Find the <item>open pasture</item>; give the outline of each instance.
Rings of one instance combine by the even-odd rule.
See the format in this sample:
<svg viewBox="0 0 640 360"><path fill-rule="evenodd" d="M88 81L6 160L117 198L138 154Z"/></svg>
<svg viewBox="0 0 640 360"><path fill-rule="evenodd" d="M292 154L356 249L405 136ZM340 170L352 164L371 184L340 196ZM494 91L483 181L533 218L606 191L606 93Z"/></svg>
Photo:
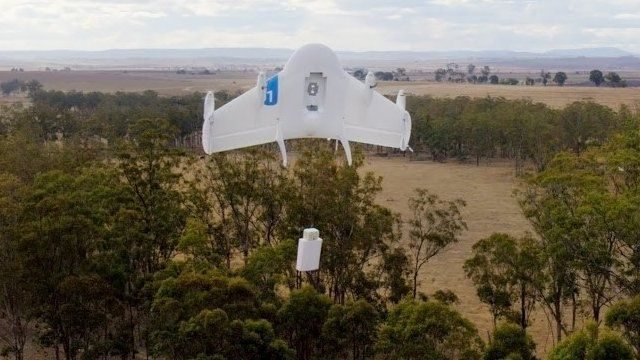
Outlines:
<svg viewBox="0 0 640 360"><path fill-rule="evenodd" d="M510 100L525 99L535 102L541 102L555 108L559 108L576 101L591 101L617 109L624 104L634 107L640 105L640 87L617 88L586 86L566 86L562 87L551 85L547 86L499 85L484 85L439 83L422 81L414 82L381 82L378 86L378 91L390 95L396 94L400 88L411 94L418 95L429 95L435 97L454 97L458 96L479 97L503 97Z"/></svg>
<svg viewBox="0 0 640 360"><path fill-rule="evenodd" d="M468 227L461 237L461 241L451 246L428 262L421 274L419 290L429 295L440 289L451 289L459 298L458 309L477 326L481 336L486 339L493 326L489 308L478 300L473 283L464 276L463 264L471 255L471 248L475 242L496 232L504 232L516 236L533 231L520 209L514 192L520 186L511 162L497 162L478 166L453 162L441 163L426 161L412 161L402 158L390 158L368 157L363 170L372 171L383 178L383 189L378 198L379 203L401 214L405 221L411 217L407 202L415 188L425 188L446 200L460 198L468 202L462 213ZM538 311L532 315L532 325L529 330L537 345L537 352L542 355L552 348L553 338L543 311Z"/></svg>
<svg viewBox="0 0 640 360"><path fill-rule="evenodd" d="M256 74L252 71L221 71L211 75L195 74L179 74L167 71L36 71L17 72L0 71L0 83L16 78L26 81L33 79L40 81L45 89L112 92L121 91L137 92L151 89L162 95L181 95L198 91L217 90L226 90L232 93L249 89L255 84ZM418 95L430 95L436 97L454 97L458 96L481 97L504 97L508 99L526 99L536 102L542 102L554 107L558 108L575 101L593 101L617 109L621 105L640 106L640 87L616 88L585 86L522 86L437 83L432 81L386 82L380 81L376 89L384 94L395 95L399 89L405 89L408 93Z"/></svg>
<svg viewBox="0 0 640 360"><path fill-rule="evenodd" d="M122 91L129 92L139 92L152 89L162 95L179 95L191 93L196 91L219 90L226 90L230 92L247 89L255 84L256 79L254 73L234 72L219 72L211 75L185 74L178 74L174 72L156 71L39 71L14 72L2 71L0 75L0 82L16 79L26 81L34 79L42 83L45 90L57 90L68 91L73 90L87 92L91 91L110 92Z"/></svg>

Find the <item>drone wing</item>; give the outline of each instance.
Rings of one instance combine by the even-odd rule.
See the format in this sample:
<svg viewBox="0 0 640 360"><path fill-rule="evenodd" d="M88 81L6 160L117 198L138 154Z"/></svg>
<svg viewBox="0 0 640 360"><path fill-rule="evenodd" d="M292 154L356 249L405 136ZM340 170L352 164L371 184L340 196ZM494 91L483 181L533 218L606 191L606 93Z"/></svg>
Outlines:
<svg viewBox="0 0 640 360"><path fill-rule="evenodd" d="M203 132L202 137L203 148L207 154L222 151L272 142L277 140L277 116L274 108L275 104L269 96L265 99L265 92L259 81L258 85L230 102L216 111L214 104L214 96L212 92L208 93L205 99ZM266 83L268 90L273 78Z"/></svg>
<svg viewBox="0 0 640 360"><path fill-rule="evenodd" d="M347 140L407 150L411 128L411 117L405 109L405 95L401 89L395 104L376 91L368 83L364 84L352 77L348 79L347 104L353 104L346 109L345 114L344 135Z"/></svg>

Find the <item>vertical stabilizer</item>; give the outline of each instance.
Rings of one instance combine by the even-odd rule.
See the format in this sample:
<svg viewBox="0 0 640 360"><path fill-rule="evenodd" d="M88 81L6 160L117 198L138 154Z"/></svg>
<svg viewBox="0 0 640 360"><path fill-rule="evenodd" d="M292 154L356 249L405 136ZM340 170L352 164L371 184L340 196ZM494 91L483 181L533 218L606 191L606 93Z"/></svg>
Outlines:
<svg viewBox="0 0 640 360"><path fill-rule="evenodd" d="M213 151L213 138L212 134L214 118L215 108L215 97L213 91L208 91L208 92L205 98L203 116L202 143L203 148L206 154L211 154Z"/></svg>

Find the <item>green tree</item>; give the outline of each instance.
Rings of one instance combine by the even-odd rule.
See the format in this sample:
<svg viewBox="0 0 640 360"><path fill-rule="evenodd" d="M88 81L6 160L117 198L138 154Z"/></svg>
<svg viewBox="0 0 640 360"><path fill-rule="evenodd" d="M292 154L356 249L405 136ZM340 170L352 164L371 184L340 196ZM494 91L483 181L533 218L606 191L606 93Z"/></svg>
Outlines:
<svg viewBox="0 0 640 360"><path fill-rule="evenodd" d="M603 74L602 71L598 70L592 70L590 73L589 80L592 82L598 87L603 83L604 83L605 79Z"/></svg>
<svg viewBox="0 0 640 360"><path fill-rule="evenodd" d="M22 87L23 82L17 79L12 80L0 83L0 91L1 89L3 95L7 96L14 92L20 91Z"/></svg>
<svg viewBox="0 0 640 360"><path fill-rule="evenodd" d="M615 87L626 87L627 85L626 83L617 72L609 72L605 77L605 79L609 82L610 86Z"/></svg>
<svg viewBox="0 0 640 360"><path fill-rule="evenodd" d="M150 309L150 351L156 355L179 359L194 358L199 355L213 356L217 354L234 357L234 353L243 354L239 347L255 341L251 346L267 348L276 340L269 323L246 321L259 318L259 303L255 290L244 278L222 276L217 271L209 269L200 270L192 268L191 264L174 264L156 275L155 292ZM254 354L245 358L255 359L259 358L259 350L251 350L248 346L245 350ZM251 336L252 332L259 335Z"/></svg>
<svg viewBox="0 0 640 360"><path fill-rule="evenodd" d="M220 309L209 310L205 309L190 319L181 323L175 334L184 345L178 352L164 355L174 359L228 359L232 358L252 360L265 359L273 360L280 359L295 359L294 351L288 348L284 342L276 337L271 323L265 320L230 320L225 312Z"/></svg>
<svg viewBox="0 0 640 360"><path fill-rule="evenodd" d="M549 193L531 188L521 197L521 205L525 214L529 219L540 238L542 266L542 275L544 280L537 290L542 303L550 312L555 322L556 337L558 342L567 331L564 321L564 305L569 300L573 300L575 314L575 301L577 290L577 272L574 255L568 239L573 224L567 218L569 213L563 210L563 204L568 200L558 196L564 192L555 192L556 187L551 187Z"/></svg>
<svg viewBox="0 0 640 360"><path fill-rule="evenodd" d="M476 165L479 166L481 157L491 157L495 149L495 141L494 136L497 132L493 128L495 122L493 120L487 112L478 112L471 110L473 111L466 111L463 116L462 121L466 129L466 134L467 140L471 154L475 157Z"/></svg>
<svg viewBox="0 0 640 360"><path fill-rule="evenodd" d="M478 77L479 76L475 75L476 66L475 65L470 63L470 64L467 65L467 82L476 84L475 83L478 81Z"/></svg>
<svg viewBox="0 0 640 360"><path fill-rule="evenodd" d="M121 325L126 336L124 342L129 351L136 352L138 347L137 342L145 342L137 335L142 332L142 327L147 320L148 308L152 294L146 287L156 272L163 269L176 254L177 247L185 229L187 216L184 196L180 189L182 185L180 151L169 146L175 130L166 120L142 118L132 124L129 131L131 139L118 146L115 166L121 189L119 195L121 206L112 219L112 224L108 227L110 236L109 253L106 262L114 262L118 264L119 285L126 303L127 321Z"/></svg>
<svg viewBox="0 0 640 360"><path fill-rule="evenodd" d="M383 272L383 276L382 284L388 291L386 298L392 303L397 303L408 294L411 292L412 288L407 280L411 274L411 261L403 248L399 247L387 252L383 255L381 270Z"/></svg>
<svg viewBox="0 0 640 360"><path fill-rule="evenodd" d="M618 334L610 331L598 331L596 324L588 324L586 329L576 332L554 347L549 355L549 360L571 360L575 359L596 360L630 360L634 358L632 349L624 341Z"/></svg>
<svg viewBox="0 0 640 360"><path fill-rule="evenodd" d="M27 92L30 99L32 99L35 97L36 93L42 90L43 86L39 81L35 80L29 80L31 81L27 81L24 85L25 89Z"/></svg>
<svg viewBox="0 0 640 360"><path fill-rule="evenodd" d="M543 85L546 86L548 83L549 79L551 79L551 73L544 70L541 70L540 76L542 80Z"/></svg>
<svg viewBox="0 0 640 360"><path fill-rule="evenodd" d="M22 360L24 356L24 351L30 326L33 319L31 311L33 305L27 284L28 278L28 271L21 260L18 246L20 233L20 229L23 207L24 186L17 177L9 174L0 173L0 320L0 354L4 356L13 355L15 360Z"/></svg>
<svg viewBox="0 0 640 360"><path fill-rule="evenodd" d="M229 342L232 344L231 349L227 356L229 358L236 358L252 360L291 360L295 359L295 351L289 348L286 343L281 339L277 338L271 324L262 318L261 320L246 320L243 322L236 321L231 323L231 334Z"/></svg>
<svg viewBox="0 0 640 360"><path fill-rule="evenodd" d="M293 291L287 300L278 312L278 321L281 332L288 341L289 345L296 350L297 359L305 360L314 358L321 348L320 337L331 306L331 300L326 296L319 293L311 287L307 286L302 289Z"/></svg>
<svg viewBox="0 0 640 360"><path fill-rule="evenodd" d="M359 300L355 302L350 302L344 305L334 304L330 309L322 329L322 337L323 357L331 359L368 359L372 357L374 352L373 347L375 343L380 316L377 310L370 304L363 300Z"/></svg>
<svg viewBox="0 0 640 360"><path fill-rule="evenodd" d="M563 296L569 297L573 305L572 323L575 323L577 296L583 293L594 321L599 322L602 308L611 302L617 294L615 279L616 271L620 265L617 248L622 236L617 226L627 227L612 220L618 213L618 200L607 191L608 186L605 180L601 177L600 160L587 155L578 157L570 154L559 154L552 162L547 169L531 180L529 190L524 202L525 214L529 217L541 238L545 256L547 278L553 286L546 288L551 291L543 299L553 299L554 307L550 310L554 317L561 305ZM557 331L561 330L561 318L557 318Z"/></svg>
<svg viewBox="0 0 640 360"><path fill-rule="evenodd" d="M470 63L471 64L468 64L467 68L467 72L469 75L473 75L475 72L476 67L475 65Z"/></svg>
<svg viewBox="0 0 640 360"><path fill-rule="evenodd" d="M409 78L406 73L406 69L404 68L397 68L395 72L394 73L394 79L397 81L408 81L409 79Z"/></svg>
<svg viewBox="0 0 640 360"><path fill-rule="evenodd" d="M603 144L612 133L617 130L619 126L616 115L610 108L591 102L574 102L563 109L559 115L559 133L561 136L562 145L576 153L580 153L586 149L589 145L596 145Z"/></svg>
<svg viewBox="0 0 640 360"><path fill-rule="evenodd" d="M421 269L428 261L450 245L458 241L462 231L466 229L466 223L462 220L461 209L467 204L462 200L448 201L440 200L437 195L429 193L426 189L416 189L414 196L409 199L409 207L412 212L412 218L408 221L409 227L409 246L413 260L413 299L417 296L418 278Z"/></svg>
<svg viewBox="0 0 640 360"><path fill-rule="evenodd" d="M606 312L606 325L612 328L620 330L628 341L634 348L636 356L640 353L640 296L634 296L633 298L616 303Z"/></svg>
<svg viewBox="0 0 640 360"><path fill-rule="evenodd" d="M491 340L485 351L483 359L488 360L513 359L532 360L536 360L535 351L535 344L532 338L528 335L524 329L514 324L505 323L498 326L494 331L492 335Z"/></svg>
<svg viewBox="0 0 640 360"><path fill-rule="evenodd" d="M568 78L567 74L564 72L556 72L555 76L554 74L553 82L555 83L559 86L564 86L565 83Z"/></svg>
<svg viewBox="0 0 640 360"><path fill-rule="evenodd" d="M262 244L272 244L278 240L277 234L284 217L284 210L289 198L291 191L286 173L270 153L255 149L236 156L223 154L211 157L205 165L195 170L196 175L190 183L190 199L191 210L198 220L206 226L206 235L199 244L207 247L209 256L223 258L230 268L232 253L236 249L242 253L245 264L252 251ZM211 258L214 263L217 259Z"/></svg>
<svg viewBox="0 0 640 360"><path fill-rule="evenodd" d="M612 136L606 145L592 155L598 160L597 175L603 176L609 194L606 198L605 208L608 212L606 225L610 235L616 238L616 246L620 246L617 255L617 270L616 281L624 292L632 296L640 294L640 250L637 245L639 243L637 230L640 226L640 169L640 132L632 125L623 133Z"/></svg>
<svg viewBox="0 0 640 360"><path fill-rule="evenodd" d="M278 300L277 291L278 285L284 285L290 288L294 288L296 273L294 266L297 254L297 245L295 241L291 240L284 240L273 246L264 246L259 248L250 255L242 271L243 276L250 281L257 287L261 300L274 303Z"/></svg>
<svg viewBox="0 0 640 360"><path fill-rule="evenodd" d="M478 82L483 83L489 82L490 78L491 70L489 66L485 66L479 71L481 71L481 75L478 78Z"/></svg>
<svg viewBox="0 0 640 360"><path fill-rule="evenodd" d="M134 237L132 247L132 261L142 273L150 275L161 269L165 263L173 257L181 234L186 224L186 215L184 209L184 199L177 187L182 178L176 171L180 167L178 154L168 146L174 130L164 119L140 119L132 126L131 131L135 141L125 144L118 154L118 169L131 196L131 211L124 215L129 230L125 232Z"/></svg>
<svg viewBox="0 0 640 360"><path fill-rule="evenodd" d="M446 77L446 73L447 75L446 69L442 68L438 68L434 73L434 75L435 81L440 82L442 82Z"/></svg>
<svg viewBox="0 0 640 360"><path fill-rule="evenodd" d="M541 280L542 265L540 261L540 251L535 240L528 236L518 239L506 234L496 233L477 242L473 247L473 257L467 260L464 265L465 273L473 281L476 288L477 294L481 301L489 305L493 318L495 327L499 317L511 317L512 307L517 298L519 305L517 308L518 322L522 329L526 329L529 323L529 317L535 306L538 294L537 293Z"/></svg>
<svg viewBox="0 0 640 360"><path fill-rule="evenodd" d="M378 341L376 347L378 356L383 359L480 359L483 348L483 343L472 323L461 316L458 312L439 302L419 302L413 301L404 301L392 308L386 320L380 328Z"/></svg>
<svg viewBox="0 0 640 360"><path fill-rule="evenodd" d="M361 69L356 69L352 74L355 78L362 81L363 80L364 80L367 74L367 70L365 69L359 68Z"/></svg>
<svg viewBox="0 0 640 360"><path fill-rule="evenodd" d="M59 171L48 172L37 177L24 202L25 216L21 226L20 255L25 267L29 269L29 290L34 312L42 326L39 338L44 345L53 347L57 355L61 345L66 359L75 359L80 352L93 351L104 346L104 339L112 335L111 329L103 331L107 318L121 318L123 314L114 293L113 286L96 273L95 266L102 248L106 244L105 221L118 207L116 193L112 191L114 179L108 172L97 169L85 171L76 177Z"/></svg>
<svg viewBox="0 0 640 360"><path fill-rule="evenodd" d="M282 236L290 238L299 238L304 228L313 227L320 229L323 240L322 254L319 272L313 276L306 274L308 281L318 289L328 294L335 302L344 303L349 299L363 299L372 302L379 298L379 291L383 290L385 275L380 268L367 266L374 260L382 258L400 238L398 226L399 222L398 216L386 208L377 204L374 197L381 191L381 179L370 173L359 174L358 170L363 164L362 153L356 153L352 167L336 159L334 152L325 142L314 142L301 152L292 171L291 186L292 190L286 208Z"/></svg>
<svg viewBox="0 0 640 360"><path fill-rule="evenodd" d="M388 81L389 81L393 80L394 76L395 75L391 72L388 72L378 71L374 74L377 80Z"/></svg>

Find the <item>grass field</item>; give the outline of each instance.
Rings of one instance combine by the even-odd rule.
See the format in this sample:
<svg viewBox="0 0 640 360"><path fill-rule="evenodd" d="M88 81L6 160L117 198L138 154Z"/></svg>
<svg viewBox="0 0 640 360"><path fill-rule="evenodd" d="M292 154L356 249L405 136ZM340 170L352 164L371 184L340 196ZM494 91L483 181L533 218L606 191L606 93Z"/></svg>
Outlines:
<svg viewBox="0 0 640 360"><path fill-rule="evenodd" d="M233 92L249 88L255 84L256 78L254 73L234 72L220 72L213 75L200 75L178 74L172 72L150 71L137 71L133 72L117 71L74 71L66 72L62 71L50 72L43 71L23 72L5 72L0 72L0 83L16 78L25 81L33 79L40 81L45 89L88 91L95 91L110 92L123 91L138 92L150 89L156 91L162 95L177 95L191 93L196 91L219 90L225 90Z"/></svg>
<svg viewBox="0 0 640 360"><path fill-rule="evenodd" d="M616 88L585 86L567 86L563 87L553 86L525 86L456 84L425 82L412 82L408 83L388 82L379 84L378 90L385 94L396 94L399 89L404 89L409 93L417 95L430 95L434 97L454 97L458 96L481 97L503 97L509 99L526 99L536 102L542 102L552 107L559 108L575 101L592 101L618 109L620 105L625 104L635 107L640 105L640 88Z"/></svg>
<svg viewBox="0 0 640 360"><path fill-rule="evenodd" d="M157 71L103 71L11 72L0 72L0 82L17 78L23 80L36 79L44 85L45 89L112 92L119 91L140 91L151 89L163 95L175 95L191 93L195 91L222 90L233 92L250 88L255 84L256 76L253 72L231 71L218 73L211 75L185 74ZM617 109L621 104L640 107L640 87L619 89L615 88L584 86L525 86L485 85L437 83L425 81L413 81L411 82L379 82L377 90L385 94L395 95L399 89L404 89L411 94L444 97L466 96L475 97L504 97L508 99L528 99L535 102L543 102L553 107L561 107L574 101L591 100Z"/></svg>
<svg viewBox="0 0 640 360"><path fill-rule="evenodd" d="M468 203L462 214L468 226L468 230L462 235L461 240L431 260L423 270L420 279L420 290L429 295L439 289L451 289L459 298L458 309L478 327L481 336L486 339L493 326L489 309L478 300L472 283L464 275L463 262L470 257L472 247L475 242L496 232L503 232L518 236L532 230L528 222L521 212L514 193L518 186L513 164L502 162L479 166L454 163L439 163L428 161L412 161L402 158L387 158L369 157L366 161L365 170L370 170L383 177L383 190L378 199L379 203L401 214L406 221L410 216L407 201L415 188L424 187L444 199L452 200L460 197ZM532 325L529 330L537 344L537 350L540 355L546 354L553 345L553 336L550 332L548 323L542 310L532 315Z"/></svg>

